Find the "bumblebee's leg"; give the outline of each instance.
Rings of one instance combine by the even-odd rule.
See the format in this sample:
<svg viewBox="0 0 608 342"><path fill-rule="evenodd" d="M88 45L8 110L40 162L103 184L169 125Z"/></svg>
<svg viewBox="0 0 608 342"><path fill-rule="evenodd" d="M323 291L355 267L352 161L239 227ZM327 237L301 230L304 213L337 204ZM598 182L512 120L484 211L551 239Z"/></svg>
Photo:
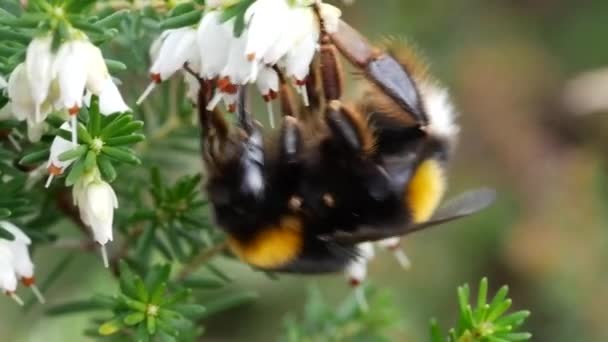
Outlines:
<svg viewBox="0 0 608 342"><path fill-rule="evenodd" d="M279 68L275 66L274 69L279 77L279 93L281 113L284 116L288 116L295 117L297 112L293 92L286 79L284 75Z"/></svg>
<svg viewBox="0 0 608 342"><path fill-rule="evenodd" d="M407 114L399 119L406 121L411 126L425 126L429 123L425 112L419 90L411 72L409 71L393 57L372 46L362 35L344 21L340 20L335 31L330 33L325 31L318 4L315 6L322 27L321 40L322 46L334 45L341 54L352 64L363 71L364 75L385 93ZM334 89L341 91L337 84ZM329 94L328 98L336 94Z"/></svg>

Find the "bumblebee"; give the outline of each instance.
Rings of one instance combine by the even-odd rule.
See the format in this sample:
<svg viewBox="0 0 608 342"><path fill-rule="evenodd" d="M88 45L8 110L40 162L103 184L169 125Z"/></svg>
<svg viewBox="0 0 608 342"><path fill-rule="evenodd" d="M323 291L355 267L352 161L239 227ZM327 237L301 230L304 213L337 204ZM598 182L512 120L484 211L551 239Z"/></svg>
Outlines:
<svg viewBox="0 0 608 342"><path fill-rule="evenodd" d="M264 134L262 127L248 111L247 86L239 87L235 124L230 126L219 109L208 110L207 106L217 86L217 80L201 80L198 102L203 160L207 176L205 187L217 225L227 233L230 250L247 264L266 271L312 274L342 271L358 256L360 243L396 237L472 214L488 206L495 198L491 189L480 189L466 193L437 210L446 190L446 166L457 140L458 127L454 121L454 109L445 90L435 82L408 49L397 51L376 48L343 20L332 34L325 31L321 22L320 47L305 86L310 100L307 105L296 105L287 82L281 77L280 97L283 119L275 134ZM359 70L368 86L364 96L353 105L342 101L343 77L340 55Z"/></svg>

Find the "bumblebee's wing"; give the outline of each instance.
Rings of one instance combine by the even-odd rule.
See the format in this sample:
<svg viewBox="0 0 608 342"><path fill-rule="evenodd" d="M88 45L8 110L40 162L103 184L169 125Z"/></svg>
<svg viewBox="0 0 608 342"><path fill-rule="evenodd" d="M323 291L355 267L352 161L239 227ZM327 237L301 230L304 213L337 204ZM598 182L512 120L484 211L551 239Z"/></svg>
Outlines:
<svg viewBox="0 0 608 342"><path fill-rule="evenodd" d="M496 195L495 189L481 188L466 192L450 200L444 205L438 209L434 215L427 221L421 223L404 226L398 225L380 228L374 227L362 227L353 232L337 232L330 236L326 237L326 239L334 242L347 244L358 243L368 241L377 241L396 236L401 236L427 228L449 222L464 217L471 215L484 209L490 205L495 201Z"/></svg>

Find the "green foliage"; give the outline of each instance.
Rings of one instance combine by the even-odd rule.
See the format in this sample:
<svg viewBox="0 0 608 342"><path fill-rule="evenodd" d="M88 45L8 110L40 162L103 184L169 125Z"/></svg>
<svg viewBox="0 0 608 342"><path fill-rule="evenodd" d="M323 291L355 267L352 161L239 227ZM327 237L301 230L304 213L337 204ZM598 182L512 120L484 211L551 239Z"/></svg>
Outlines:
<svg viewBox="0 0 608 342"><path fill-rule="evenodd" d="M27 44L35 37L50 34L53 39L52 46L55 51L64 42L82 36L81 32L85 33L90 39L98 45L113 39L120 32L117 28L127 12L122 11L100 18L93 13L95 0L66 0L60 1L30 0L25 8L20 6L17 1L0 1L0 74L8 74L18 64L24 60Z"/></svg>
<svg viewBox="0 0 608 342"><path fill-rule="evenodd" d="M531 312L524 310L504 315L512 304L511 299L507 298L508 286L501 287L492 300L488 302L488 278L483 278L480 282L477 297L477 303L473 309L471 302L469 285L466 284L458 288L459 319L457 327L450 330L446 341L455 342L500 342L529 340L532 336L530 333L518 331L529 316ZM436 321L432 319L431 326L431 342L446 342Z"/></svg>
<svg viewBox="0 0 608 342"><path fill-rule="evenodd" d="M135 252L137 260L147 260L150 253L155 249L171 260L175 257L180 261L186 261L202 249L210 248L219 242L222 236L217 229L213 228L206 214L207 201L201 199L200 192L201 175L183 176L171 185L166 185L161 177L160 172L157 168L152 168L148 190L148 194L152 201L151 206L138 209L128 220L133 224L142 224L146 226L136 246Z"/></svg>
<svg viewBox="0 0 608 342"><path fill-rule="evenodd" d="M284 332L281 340L288 342L357 341L392 341L390 334L399 324L398 313L393 299L389 292L368 286L354 290L337 308L326 302L317 287L310 287L308 297L301 320L292 315L287 316L284 322ZM368 308L362 308L357 291L362 291L369 302Z"/></svg>

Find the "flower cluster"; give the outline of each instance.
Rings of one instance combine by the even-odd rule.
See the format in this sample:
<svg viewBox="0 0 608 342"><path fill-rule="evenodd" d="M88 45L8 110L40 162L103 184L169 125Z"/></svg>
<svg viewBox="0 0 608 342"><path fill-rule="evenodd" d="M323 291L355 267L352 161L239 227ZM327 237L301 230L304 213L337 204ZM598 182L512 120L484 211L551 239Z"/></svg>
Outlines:
<svg viewBox="0 0 608 342"><path fill-rule="evenodd" d="M12 72L8 81L7 92L10 102L10 110L16 119L20 121L27 121L29 138L33 141L39 140L44 128L44 121L50 112L63 112L69 114L71 118L72 126L76 125L76 118L86 98L93 94L98 95L102 103L107 104L108 110L117 111L124 111L128 109L110 75L100 49L91 42L84 33L76 30L71 34L71 39L63 43L54 50L52 44L53 39L51 33L32 39L27 48L25 61L17 66ZM72 130L73 134L72 141L75 146L77 139L77 130Z"/></svg>
<svg viewBox="0 0 608 342"><path fill-rule="evenodd" d="M84 104L87 109L88 118L86 122L77 121L76 128L79 133L76 146L68 140L73 134L73 126L66 122L59 127L58 135L54 139L51 145L47 165L49 173L47 188L51 183L54 177L61 175L69 169L66 179L66 186L72 186L73 204L78 207L82 223L91 228L94 240L101 245L102 254L105 267L109 266L105 246L108 242L113 240L113 225L114 211L118 206L117 196L109 183L115 179L116 172L111 162L119 162L133 164L140 164L139 159L123 146L143 141L144 135L132 134L143 126L143 122L133 120L133 116L127 113L115 113L110 115L106 114L118 108L112 102L104 103L102 98L94 95L84 99Z"/></svg>
<svg viewBox="0 0 608 342"><path fill-rule="evenodd" d="M234 111L238 86L252 83L256 84L263 98L268 104L269 114L272 118L272 107L270 102L278 96L280 79L279 74L293 83L303 99L304 105L309 104L305 85L310 66L318 46L320 27L310 1L266 0L256 1L242 1L230 7L225 7L225 1L208 1L205 12L197 25L178 28L164 31L151 48L150 54L153 61L150 71L152 82L137 103L141 103L155 86L171 77L185 65L204 80L217 80L217 91L207 107L210 111L223 99L229 111ZM326 28L329 32L335 31L341 14L340 9L322 2L319 9ZM195 76L186 76L191 100L195 103L199 85Z"/></svg>
<svg viewBox="0 0 608 342"><path fill-rule="evenodd" d="M13 241L0 239L0 289L22 306L23 302L16 293L18 280L20 279L23 285L32 289L33 292L42 304L46 301L35 284L34 271L34 266L31 260L28 248L31 243L30 238L25 234L15 225L7 221L0 221L0 229L4 229L13 236Z"/></svg>

